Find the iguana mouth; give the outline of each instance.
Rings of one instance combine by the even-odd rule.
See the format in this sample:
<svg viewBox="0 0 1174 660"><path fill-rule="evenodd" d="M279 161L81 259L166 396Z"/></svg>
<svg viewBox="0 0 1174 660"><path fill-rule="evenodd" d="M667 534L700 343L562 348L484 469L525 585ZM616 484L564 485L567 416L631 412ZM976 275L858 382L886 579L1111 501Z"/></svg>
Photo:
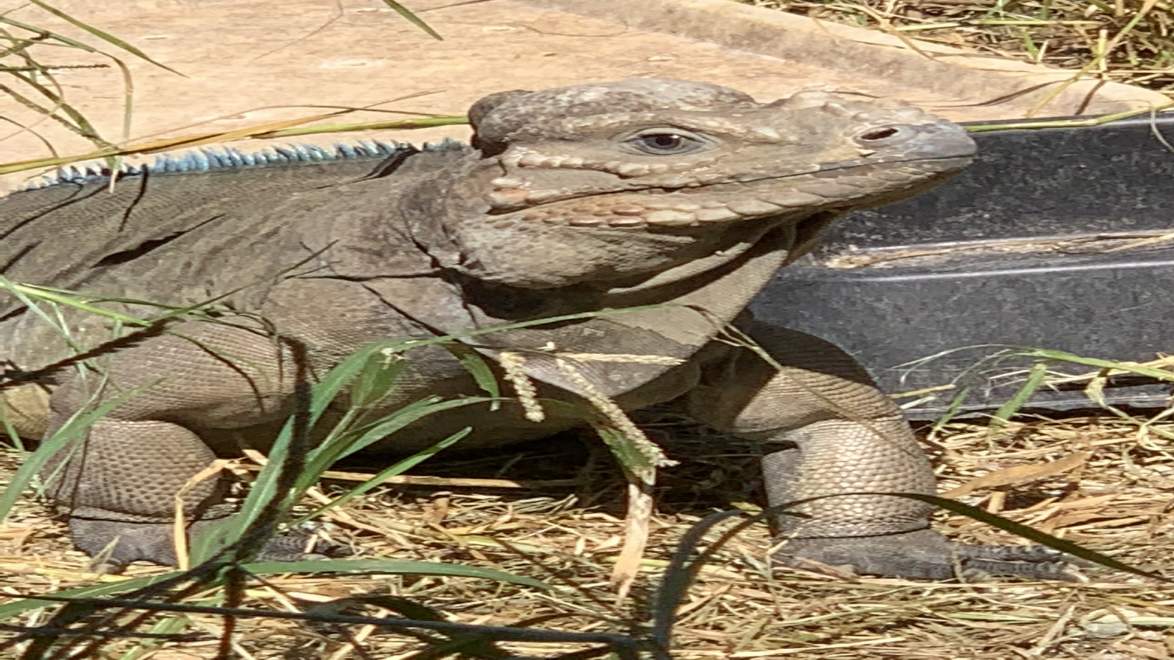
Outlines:
<svg viewBox="0 0 1174 660"><path fill-rule="evenodd" d="M512 224L514 219L560 226L630 230L649 228L690 228L713 224L777 218L798 214L809 216L813 209L835 209L859 206L860 200L877 196L877 188L893 191L884 201L911 194L932 183L934 170L948 175L971 160L970 154L882 161L845 163L813 171L760 176L676 186L653 185L606 193L569 191L554 192L526 190L513 176L494 179L495 190L491 198L498 212L493 214ZM894 178L909 179L908 193L894 185ZM794 185L770 185L804 178L804 182ZM760 190L747 190L750 184Z"/></svg>

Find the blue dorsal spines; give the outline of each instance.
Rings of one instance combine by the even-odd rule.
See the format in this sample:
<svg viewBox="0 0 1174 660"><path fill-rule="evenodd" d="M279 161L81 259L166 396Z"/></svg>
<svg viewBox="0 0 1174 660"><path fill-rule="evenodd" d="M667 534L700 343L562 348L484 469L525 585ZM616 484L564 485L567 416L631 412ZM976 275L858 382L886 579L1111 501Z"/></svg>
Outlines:
<svg viewBox="0 0 1174 660"><path fill-rule="evenodd" d="M182 161L186 171L194 170L203 172L208 170L211 164L209 158L200 151L193 151L188 154L187 158Z"/></svg>
<svg viewBox="0 0 1174 660"><path fill-rule="evenodd" d="M145 174L186 174L299 164L386 158L395 154L418 149L411 144L369 139L346 143L337 143L329 147L307 144L277 145L246 153L235 147L206 147L188 151L159 154L152 162L145 164L122 164L114 173L103 163L99 162L63 167L25 186L21 190L35 190L61 184L83 184L107 182L112 175L118 177L141 176ZM454 149L463 146L459 141L447 140L421 147L426 151Z"/></svg>

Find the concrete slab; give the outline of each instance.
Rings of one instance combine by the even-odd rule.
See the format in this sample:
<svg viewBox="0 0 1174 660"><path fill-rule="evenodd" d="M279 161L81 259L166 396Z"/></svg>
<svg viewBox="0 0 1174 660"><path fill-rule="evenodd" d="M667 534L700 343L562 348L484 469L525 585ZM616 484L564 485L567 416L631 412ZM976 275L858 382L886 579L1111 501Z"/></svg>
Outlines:
<svg viewBox="0 0 1174 660"><path fill-rule="evenodd" d="M129 137L228 129L316 112L312 106L364 106L420 94L380 108L458 115L483 94L504 89L541 87L632 76L664 76L706 80L740 88L764 99L780 96L802 87L817 85L903 98L959 120L1108 112L1162 102L1162 95L1121 84L1085 81L1068 88L1061 84L1070 74L921 42L907 42L879 33L719 0L499 0L461 3L450 0L411 0L405 3L445 37L437 42L375 0L160 0L124 0L102 3L85 0L58 0L54 6L128 41L185 76L173 74L121 52L134 79L134 111ZM63 69L54 74L68 97L110 141L121 141L123 88L117 68ZM0 116L30 125L63 154L88 152L92 145L53 122L40 119L7 97L0 99ZM0 162L49 156L45 142L26 131L0 131ZM96 42L92 37L27 5L8 15ZM110 64L105 58L41 47L37 55L52 64ZM463 126L395 134L411 141L468 135ZM387 115L367 111L353 120L387 119ZM317 136L306 141L324 143L334 138Z"/></svg>

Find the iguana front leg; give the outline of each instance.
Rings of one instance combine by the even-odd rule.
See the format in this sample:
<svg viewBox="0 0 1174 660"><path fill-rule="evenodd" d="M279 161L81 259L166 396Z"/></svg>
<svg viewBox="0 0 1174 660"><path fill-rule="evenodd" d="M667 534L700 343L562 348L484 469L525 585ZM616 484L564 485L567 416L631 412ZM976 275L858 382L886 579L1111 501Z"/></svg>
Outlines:
<svg viewBox="0 0 1174 660"><path fill-rule="evenodd" d="M946 579L955 576L956 565L967 571L1054 578L1064 575L1056 554L1038 547L974 546L952 544L928 527L932 506L907 498L878 495L839 495L846 493L882 492L935 493L934 473L897 405L877 388L864 370L840 348L808 334L749 322L749 335L783 367L780 371L750 349L740 348L708 368L700 385L689 394L690 415L721 430L769 442L778 449L764 456L762 467L768 503L772 506L833 495L789 509L809 516L778 515L775 520L781 537L788 539L777 557L793 565L807 558L831 565L848 565L858 572L911 578Z"/></svg>
<svg viewBox="0 0 1174 660"><path fill-rule="evenodd" d="M187 322L168 328L168 332L94 361L98 371L71 378L51 394L50 436L73 415L87 406L126 395L126 401L88 428L86 435L54 456L42 472L55 505L67 511L74 544L89 554L104 556L108 569L136 560L174 565L173 526L177 495L181 493L189 535L196 535L206 523L232 513L221 501L225 483L218 474L201 480L194 478L211 465L216 456L203 435L218 430L255 426L284 416L297 380L307 378L304 356L295 343L278 340L245 318L231 323ZM289 544L280 539L262 552L282 559Z"/></svg>

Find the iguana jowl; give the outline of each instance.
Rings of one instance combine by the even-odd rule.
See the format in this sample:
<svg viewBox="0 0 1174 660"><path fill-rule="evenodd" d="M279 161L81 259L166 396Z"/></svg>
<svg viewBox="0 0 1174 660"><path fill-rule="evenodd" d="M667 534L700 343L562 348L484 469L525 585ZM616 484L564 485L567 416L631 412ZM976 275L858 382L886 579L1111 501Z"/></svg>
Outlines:
<svg viewBox="0 0 1174 660"><path fill-rule="evenodd" d="M698 421L767 443L763 472L770 504L845 492L934 492L933 472L898 409L845 353L813 336L755 324L741 312L777 269L806 250L822 225L845 210L896 200L938 183L970 162L975 146L960 127L911 108L853 94L806 91L769 104L720 86L673 80L638 79L490 95L471 107L472 145L377 154L378 149L305 150L247 157L233 151L192 156L123 175L112 190L102 177L75 176L0 200L0 266L9 280L183 306L224 294L235 313L212 322L191 319L97 358L101 375L83 378L66 370L4 390L9 416L24 434L51 432L81 408L138 388L144 389L95 425L50 484L55 500L69 511L73 539L92 554L118 539L112 560L173 562L170 535L174 493L242 434L260 436L288 413L298 375L312 379L367 342L390 337L427 336L554 314L665 303L672 306L477 337L477 351L527 351L526 370L545 396L574 399L577 391L542 354L543 346L574 353L650 354L680 358L680 365L584 362L579 372L628 411L674 400ZM935 578L951 577L956 564L1003 574L1052 575L1052 557L1031 549L953 546L928 528L927 505L879 494L815 500L798 508L811 518L780 517L785 559L808 558L879 574ZM476 428L465 449L545 436L577 423L555 414L536 424L508 405L494 414L467 409L429 418L386 440L384 450L414 451L470 423ZM32 373L74 352L51 325L10 296L0 298L0 361ZM429 348L414 354L388 409L431 394L477 394L476 384L447 351ZM219 516L222 484L203 482L186 496L189 520ZM104 320L81 314L66 314L81 351L112 338ZM782 365L778 370L753 351L714 340L722 324L735 321Z"/></svg>

